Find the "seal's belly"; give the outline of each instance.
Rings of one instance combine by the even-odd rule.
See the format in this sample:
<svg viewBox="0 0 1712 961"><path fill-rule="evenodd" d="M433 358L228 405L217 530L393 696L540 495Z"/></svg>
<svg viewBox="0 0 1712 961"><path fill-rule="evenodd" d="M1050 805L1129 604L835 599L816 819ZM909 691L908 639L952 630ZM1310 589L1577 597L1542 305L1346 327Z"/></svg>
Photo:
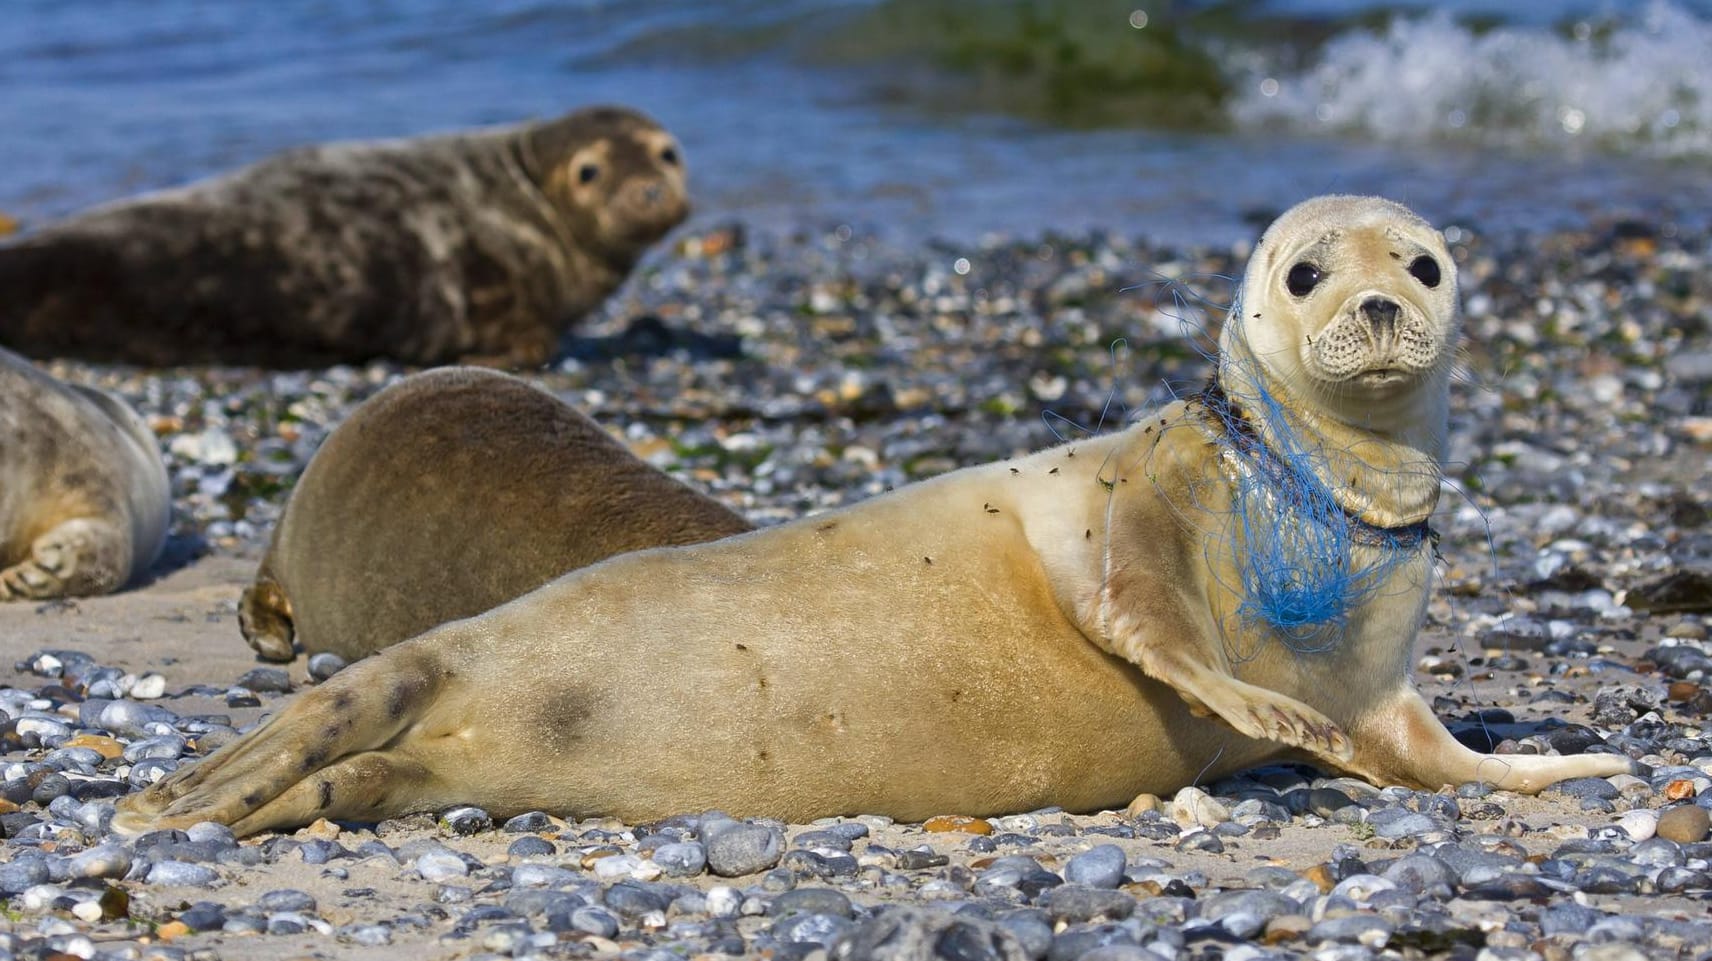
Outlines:
<svg viewBox="0 0 1712 961"><path fill-rule="evenodd" d="M741 537L716 552L659 551L604 565L501 610L521 637L546 615L560 627L551 662L521 654L491 654L499 664L529 662L558 675L591 707L576 720L599 757L570 750L557 760L591 785L590 808L625 816L708 808L789 818L868 812L912 820L947 812L993 814L1057 805L1076 811L1121 806L1143 791L1167 791L1198 776L1254 761L1271 749L1189 715L1176 695L1095 646L1063 616L1020 538L925 537L880 549L859 540L833 549L746 551Z"/></svg>

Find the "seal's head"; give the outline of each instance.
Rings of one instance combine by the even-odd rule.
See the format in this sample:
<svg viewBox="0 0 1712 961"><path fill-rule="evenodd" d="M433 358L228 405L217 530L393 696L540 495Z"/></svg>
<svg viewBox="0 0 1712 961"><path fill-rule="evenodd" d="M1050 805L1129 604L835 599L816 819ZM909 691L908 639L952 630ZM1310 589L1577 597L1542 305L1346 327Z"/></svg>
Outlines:
<svg viewBox="0 0 1712 961"><path fill-rule="evenodd" d="M586 108L527 130L524 154L529 160L529 170L580 243L614 261L628 264L689 214L689 202L682 149L672 135L640 112L618 107Z"/></svg>
<svg viewBox="0 0 1712 961"><path fill-rule="evenodd" d="M1456 267L1439 231L1404 206L1381 198L1333 195L1308 200L1286 211L1263 235L1243 278L1238 326L1250 356L1273 387L1308 402L1350 424L1386 430L1426 413L1411 401L1442 396L1454 358L1457 334ZM1387 425L1394 415L1405 420Z"/></svg>

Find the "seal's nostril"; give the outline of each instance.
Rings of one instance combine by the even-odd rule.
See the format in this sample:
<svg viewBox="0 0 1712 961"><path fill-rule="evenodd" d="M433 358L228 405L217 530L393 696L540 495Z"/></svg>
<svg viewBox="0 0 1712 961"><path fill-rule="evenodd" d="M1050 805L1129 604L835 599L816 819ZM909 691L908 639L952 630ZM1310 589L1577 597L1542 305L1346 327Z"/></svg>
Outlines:
<svg viewBox="0 0 1712 961"><path fill-rule="evenodd" d="M1360 307L1361 312L1376 330L1383 333L1394 331L1400 309L1399 305L1394 301L1383 297L1370 297L1363 301Z"/></svg>

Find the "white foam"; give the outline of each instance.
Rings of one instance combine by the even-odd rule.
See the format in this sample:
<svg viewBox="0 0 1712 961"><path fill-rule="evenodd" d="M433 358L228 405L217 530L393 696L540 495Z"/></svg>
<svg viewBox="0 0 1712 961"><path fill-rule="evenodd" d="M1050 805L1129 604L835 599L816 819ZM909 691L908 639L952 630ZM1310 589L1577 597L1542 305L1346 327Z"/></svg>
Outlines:
<svg viewBox="0 0 1712 961"><path fill-rule="evenodd" d="M1381 34L1363 30L1329 40L1306 70L1285 73L1255 62L1244 68L1232 114L1239 124L1357 134L1389 141L1449 139L1488 145L1591 147L1660 158L1712 156L1712 25L1674 2L1654 0L1607 32L1590 23L1578 24L1569 36L1540 26L1505 26L1476 34L1444 12L1394 20Z"/></svg>

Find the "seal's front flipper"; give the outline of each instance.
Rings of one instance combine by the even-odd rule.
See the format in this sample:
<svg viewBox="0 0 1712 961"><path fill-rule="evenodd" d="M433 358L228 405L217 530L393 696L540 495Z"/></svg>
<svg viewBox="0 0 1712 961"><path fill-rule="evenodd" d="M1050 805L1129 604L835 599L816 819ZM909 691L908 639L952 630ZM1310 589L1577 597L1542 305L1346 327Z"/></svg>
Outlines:
<svg viewBox="0 0 1712 961"><path fill-rule="evenodd" d="M1475 752L1454 739L1418 692L1405 684L1388 700L1367 712L1351 726L1354 756L1342 767L1377 784L1399 784L1431 790L1478 781L1503 789L1532 794L1562 780L1587 777L1607 777L1633 771L1634 764L1625 756L1610 754L1589 754L1569 756L1494 755Z"/></svg>
<svg viewBox="0 0 1712 961"><path fill-rule="evenodd" d="M419 774L418 765L385 750L396 735L415 723L435 696L437 681L429 658L407 647L397 648L348 668L318 688L302 694L270 722L230 744L198 764L180 770L118 803L112 828L124 834L187 826L204 821L224 823L244 833L275 827L300 825L321 817L381 818L393 813L384 806L395 775Z"/></svg>
<svg viewBox="0 0 1712 961"><path fill-rule="evenodd" d="M1291 697L1247 683L1188 660L1165 657L1145 657L1140 664L1144 672L1172 687L1190 706L1192 713L1218 718L1245 736L1300 749L1339 765L1347 762L1351 755L1350 741L1338 725L1315 709Z"/></svg>
<svg viewBox="0 0 1712 961"><path fill-rule="evenodd" d="M42 599L67 596L86 596L107 593L121 586L126 578L129 560L129 539L116 525L96 517L81 517L62 522L33 540L29 557L0 571L0 599Z"/></svg>
<svg viewBox="0 0 1712 961"><path fill-rule="evenodd" d="M1206 631L1196 631L1193 619L1155 607L1115 637L1110 649L1138 666L1150 677L1172 688L1197 715L1217 718L1245 736L1299 749L1339 766L1350 758L1350 742L1342 730L1325 715L1296 699L1237 679L1224 667L1215 665L1220 658L1194 642L1193 638L1208 636Z"/></svg>

